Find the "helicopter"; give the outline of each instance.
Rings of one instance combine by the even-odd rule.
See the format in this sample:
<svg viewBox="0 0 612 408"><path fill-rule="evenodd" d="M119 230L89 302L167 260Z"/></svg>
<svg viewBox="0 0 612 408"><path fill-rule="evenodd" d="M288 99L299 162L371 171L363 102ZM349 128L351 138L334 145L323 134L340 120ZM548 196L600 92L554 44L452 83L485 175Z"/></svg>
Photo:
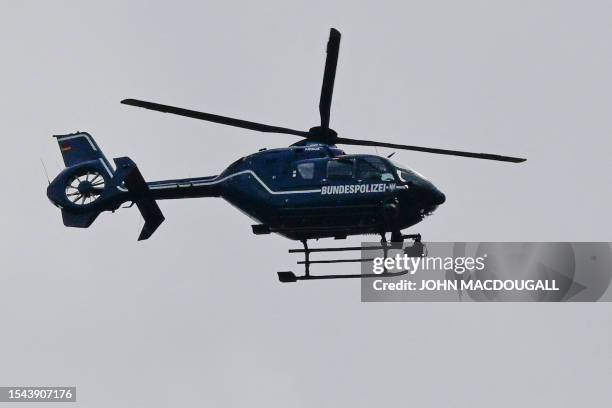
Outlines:
<svg viewBox="0 0 612 408"><path fill-rule="evenodd" d="M57 140L66 168L61 171L48 186L47 195L51 202L61 210L64 225L69 227L88 228L100 213L136 205L145 221L138 240L147 240L165 220L157 200L209 197L221 197L254 220L251 231L257 235L275 233L303 243L303 249L292 249L290 253L304 253L305 274L300 277L289 271L278 272L280 282L294 282L298 280L357 277L361 278L366 275L311 275L309 267L314 263L346 262L347 260L310 260L310 253L358 250L362 247L328 248L308 248L308 240L325 238L344 239L349 236L374 234L381 237L381 249L387 250L386 234L390 233L391 244L411 239L418 245L421 241L420 234L403 235L401 231L420 222L445 202L446 197L432 182L417 172L386 157L369 154L348 154L337 145L371 146L516 163L525 162L524 158L407 145L341 137L330 126L330 114L341 35L339 31L332 27L329 38L319 105L320 124L305 131L254 122L135 99L123 99L123 104L260 132L294 135L303 138L287 147L265 149L237 159L218 175L146 182L135 162L128 157L115 158L113 167L90 133L82 132L54 136ZM386 277L396 274L388 271Z"/></svg>

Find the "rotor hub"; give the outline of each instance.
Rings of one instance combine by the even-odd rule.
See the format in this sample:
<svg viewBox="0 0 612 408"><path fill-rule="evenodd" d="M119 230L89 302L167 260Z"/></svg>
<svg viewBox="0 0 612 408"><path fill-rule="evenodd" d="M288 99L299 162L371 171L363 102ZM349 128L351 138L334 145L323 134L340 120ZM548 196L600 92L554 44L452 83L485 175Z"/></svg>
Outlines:
<svg viewBox="0 0 612 408"><path fill-rule="evenodd" d="M92 183L89 181L84 181L80 182L77 188L77 189L80 194L89 195L93 192L94 189Z"/></svg>
<svg viewBox="0 0 612 408"><path fill-rule="evenodd" d="M309 134L308 139L310 140L319 142L327 144L335 144L335 142L338 138L337 132L332 129L319 126L316 126L309 129Z"/></svg>

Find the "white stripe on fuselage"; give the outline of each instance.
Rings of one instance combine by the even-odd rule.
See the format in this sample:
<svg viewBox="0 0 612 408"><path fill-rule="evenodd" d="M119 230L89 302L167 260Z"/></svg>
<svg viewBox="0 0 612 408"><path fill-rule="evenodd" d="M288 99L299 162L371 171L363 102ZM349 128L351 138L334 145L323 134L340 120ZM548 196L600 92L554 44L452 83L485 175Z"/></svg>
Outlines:
<svg viewBox="0 0 612 408"><path fill-rule="evenodd" d="M258 177L256 173L251 170L245 170L224 177L219 179L218 177L209 181L195 181L184 184L180 184L177 182L154 185L149 185L150 190L163 189L169 189L185 187L191 187L215 185L234 177L244 174L251 174L271 195L293 194L316 193L320 193L321 189L298 190L288 191L275 191L271 189Z"/></svg>

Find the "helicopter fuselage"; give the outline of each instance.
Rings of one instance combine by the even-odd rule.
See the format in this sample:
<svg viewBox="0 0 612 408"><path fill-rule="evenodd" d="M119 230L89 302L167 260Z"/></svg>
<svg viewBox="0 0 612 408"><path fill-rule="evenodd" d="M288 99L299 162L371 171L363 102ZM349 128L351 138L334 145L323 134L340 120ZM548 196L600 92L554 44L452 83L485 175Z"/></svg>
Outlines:
<svg viewBox="0 0 612 408"><path fill-rule="evenodd" d="M252 227L255 234L278 233L290 239L301 240L326 237L343 238L350 235L381 234L388 232L398 232L419 222L445 201L445 196L429 181L417 173L382 157L364 154L350 155L334 146L316 143L299 143L286 148L263 150L237 160L218 176L148 182L153 199L192 198L218 196L223 198L253 219L257 224Z"/></svg>

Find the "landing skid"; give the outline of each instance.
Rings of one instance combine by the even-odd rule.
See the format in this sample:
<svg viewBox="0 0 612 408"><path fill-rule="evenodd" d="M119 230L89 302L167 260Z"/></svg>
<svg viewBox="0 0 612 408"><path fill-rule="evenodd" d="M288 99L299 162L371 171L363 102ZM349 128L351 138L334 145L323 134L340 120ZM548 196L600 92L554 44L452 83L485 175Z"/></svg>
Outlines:
<svg viewBox="0 0 612 408"><path fill-rule="evenodd" d="M304 253L304 261L298 261L297 264L304 265L304 274L300 276L295 275L293 271L285 271L277 272L279 281L284 283L295 282L303 280L346 279L359 279L376 277L379 278L389 278L404 275L410 271L406 270L395 272L389 272L385 271L380 274L337 274L315 275L310 275L310 265L315 264L348 263L357 263L373 261L374 258L334 259L320 260L310 260L310 253L319 253L349 251L360 251L364 249L362 246L346 247L320 248L309 248L306 240L302 240L303 249L291 249L287 251L290 253ZM421 234L412 234L410 235L401 235L401 242L398 238L398 234L392 237L396 239L392 242L388 243L383 234L380 246L367 247L368 250L383 250L383 255L386 259L389 249L403 249L403 239L410 239L414 241L413 245L405 249L406 253L410 253L413 256L422 256L425 248L421 241Z"/></svg>

